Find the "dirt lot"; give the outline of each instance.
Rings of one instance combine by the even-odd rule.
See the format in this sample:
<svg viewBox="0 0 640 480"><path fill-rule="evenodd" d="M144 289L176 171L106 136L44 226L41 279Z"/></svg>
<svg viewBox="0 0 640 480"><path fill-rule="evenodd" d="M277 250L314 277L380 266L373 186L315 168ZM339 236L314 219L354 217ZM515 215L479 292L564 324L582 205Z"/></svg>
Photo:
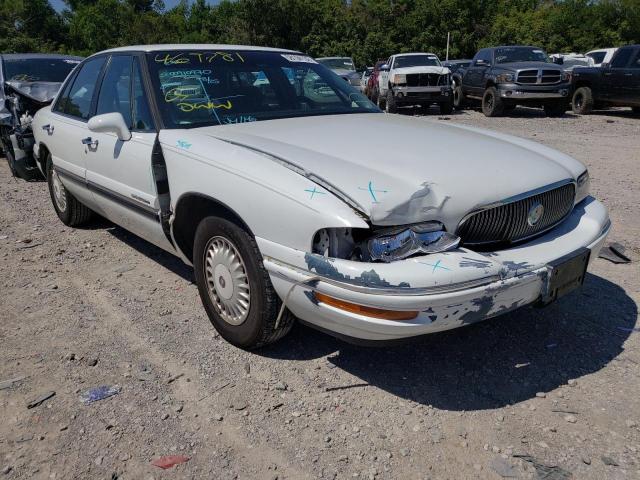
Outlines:
<svg viewBox="0 0 640 480"><path fill-rule="evenodd" d="M634 262L618 266L596 259L584 289L543 310L528 308L490 321L393 348L369 349L352 346L299 325L279 344L250 354L232 347L218 337L205 316L189 269L171 256L103 220L77 231L64 227L55 216L45 184L12 180L5 162L0 163L0 381L23 378L9 387L0 383L0 478L73 479L255 479L341 478L420 479L502 478L597 479L640 478L640 270L640 120L620 110L592 116L548 119L533 111L518 110L511 118L489 119L472 110L442 118L434 114L414 119L467 123L531 138L579 158L590 168L593 193L609 206L614 225L610 239L625 244ZM104 385L122 387L119 394L85 406L79 397L90 388ZM186 455L190 460L167 471L151 465L152 460L163 455ZM56 395L32 409L27 403L52 390Z"/></svg>

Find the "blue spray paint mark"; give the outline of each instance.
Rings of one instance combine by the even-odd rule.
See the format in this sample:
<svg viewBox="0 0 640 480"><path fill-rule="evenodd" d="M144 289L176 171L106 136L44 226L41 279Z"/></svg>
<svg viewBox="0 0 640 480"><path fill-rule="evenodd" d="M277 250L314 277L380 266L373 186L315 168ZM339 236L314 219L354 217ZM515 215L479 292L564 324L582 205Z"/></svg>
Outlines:
<svg viewBox="0 0 640 480"><path fill-rule="evenodd" d="M361 190L365 190L369 192L372 198L373 202L374 203L378 203L377 197L376 197L375 193L388 193L388 191L386 190L378 190L373 188L373 182L369 180L368 186L367 188L361 187L357 187Z"/></svg>
<svg viewBox="0 0 640 480"><path fill-rule="evenodd" d="M178 140L176 144L179 147L184 149L188 149L193 145L188 142L184 140Z"/></svg>
<svg viewBox="0 0 640 480"><path fill-rule="evenodd" d="M313 199L314 195L317 194L323 195L327 193L317 190L316 186L313 186L313 189L306 189L303 191L307 192L310 192L310 199Z"/></svg>
<svg viewBox="0 0 640 480"><path fill-rule="evenodd" d="M432 272L433 273L435 273L436 269L441 269L445 270L450 271L450 268L444 267L446 266L441 265L441 260L439 260L434 264L432 264L424 262L417 262L428 266L429 266L433 267Z"/></svg>

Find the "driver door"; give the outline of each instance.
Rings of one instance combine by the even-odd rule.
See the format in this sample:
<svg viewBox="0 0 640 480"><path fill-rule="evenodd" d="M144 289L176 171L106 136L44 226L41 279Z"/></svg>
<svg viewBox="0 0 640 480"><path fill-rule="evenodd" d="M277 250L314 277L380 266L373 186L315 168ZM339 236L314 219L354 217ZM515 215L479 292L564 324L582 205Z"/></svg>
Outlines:
<svg viewBox="0 0 640 480"><path fill-rule="evenodd" d="M131 140L121 141L114 132L100 133L89 131L87 138L83 139L87 152L86 171L87 182L97 202L103 205L107 217L114 222L157 245L168 250L173 250L160 223L160 208L156 185L152 170L152 155L157 135L143 84L139 59L133 55L113 54L109 60L97 98L95 115L117 112L121 114L131 131Z"/></svg>

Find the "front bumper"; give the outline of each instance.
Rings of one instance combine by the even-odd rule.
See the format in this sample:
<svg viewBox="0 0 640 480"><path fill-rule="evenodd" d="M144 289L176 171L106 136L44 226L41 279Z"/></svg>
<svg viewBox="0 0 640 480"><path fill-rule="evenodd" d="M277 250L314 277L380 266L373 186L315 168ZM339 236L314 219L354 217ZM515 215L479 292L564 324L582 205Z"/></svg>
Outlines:
<svg viewBox="0 0 640 480"><path fill-rule="evenodd" d="M453 90L449 87L420 87L394 86L392 90L395 102L398 104L413 104L425 102L442 103L452 101L453 95Z"/></svg>
<svg viewBox="0 0 640 480"><path fill-rule="evenodd" d="M568 98L570 89L570 85L564 83L551 86L522 85L513 83L514 84L498 84L498 91L501 97L505 99L522 100L542 100L549 99Z"/></svg>
<svg viewBox="0 0 640 480"><path fill-rule="evenodd" d="M584 247L591 249L591 259L596 257L609 232L610 224L606 208L591 196L574 208L572 214L553 230L527 243L505 250L482 254L463 248L444 253L420 256L391 263L365 263L324 257L292 249L260 238L256 238L275 289L294 315L306 322L341 336L374 341L388 341L456 328L499 315L535 302L545 295L548 284L549 263ZM382 309L419 311L418 317L409 321L394 321L373 318L339 309L316 301L314 291L348 302Z"/></svg>

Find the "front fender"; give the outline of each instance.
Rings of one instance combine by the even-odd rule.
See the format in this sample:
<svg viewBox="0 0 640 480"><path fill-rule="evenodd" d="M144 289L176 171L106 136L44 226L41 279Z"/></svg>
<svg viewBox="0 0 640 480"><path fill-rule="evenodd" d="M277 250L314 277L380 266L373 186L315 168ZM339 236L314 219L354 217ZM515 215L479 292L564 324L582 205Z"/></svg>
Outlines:
<svg viewBox="0 0 640 480"><path fill-rule="evenodd" d="M190 192L196 192L219 201L234 211L256 236L297 249L310 251L314 234L322 228L369 228L365 220L343 201L324 188L301 175L260 153L201 134L194 130L162 130L159 136L166 164L173 212L179 197Z"/></svg>

